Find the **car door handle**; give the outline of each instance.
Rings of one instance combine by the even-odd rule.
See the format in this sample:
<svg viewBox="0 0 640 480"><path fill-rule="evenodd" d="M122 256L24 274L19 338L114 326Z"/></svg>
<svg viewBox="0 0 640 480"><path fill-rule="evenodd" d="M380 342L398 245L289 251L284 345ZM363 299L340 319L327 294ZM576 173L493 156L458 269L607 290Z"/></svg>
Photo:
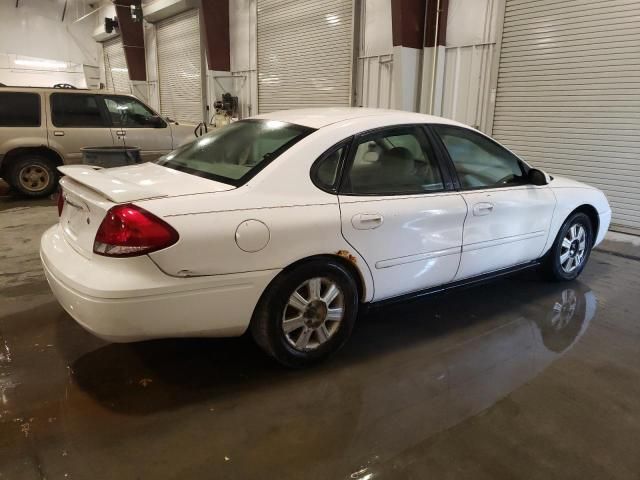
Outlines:
<svg viewBox="0 0 640 480"><path fill-rule="evenodd" d="M483 203L478 203L474 205L473 210L473 215L476 216L481 216L490 214L493 211L494 205L490 203L482 202Z"/></svg>
<svg viewBox="0 0 640 480"><path fill-rule="evenodd" d="M378 227L383 224L383 215L376 213L366 213L364 214L358 214L352 217L352 224L354 228L359 230L374 229Z"/></svg>
<svg viewBox="0 0 640 480"><path fill-rule="evenodd" d="M123 137L126 136L126 131L123 130L119 130L115 132L119 137Z"/></svg>
<svg viewBox="0 0 640 480"><path fill-rule="evenodd" d="M64 131L54 131L53 134L55 136L63 136L65 135Z"/></svg>

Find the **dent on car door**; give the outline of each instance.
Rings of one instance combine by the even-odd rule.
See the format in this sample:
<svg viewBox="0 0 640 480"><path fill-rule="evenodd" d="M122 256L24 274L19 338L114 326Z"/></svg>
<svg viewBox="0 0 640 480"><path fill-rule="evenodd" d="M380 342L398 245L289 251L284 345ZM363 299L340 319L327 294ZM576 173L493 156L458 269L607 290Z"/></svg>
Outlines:
<svg viewBox="0 0 640 480"><path fill-rule="evenodd" d="M538 259L546 242L556 201L554 194L548 186L536 186L529 183L525 165L512 153L487 137L469 129L451 126L439 125L433 127L438 134L456 172L462 195L468 206L469 213L465 221L461 263L456 279L461 279Z"/></svg>
<svg viewBox="0 0 640 480"><path fill-rule="evenodd" d="M151 161L156 159L172 150L172 134L168 123L141 102L134 98L122 95L110 95L103 98L113 126L114 137L119 144L131 147L139 147L142 161Z"/></svg>
<svg viewBox="0 0 640 480"><path fill-rule="evenodd" d="M381 130L358 137L353 142L345 169L339 197L343 236L367 262L374 279L374 300L388 298L450 282L454 277L459 264L462 239L462 228L467 209L461 195L447 188L446 172L441 169L423 129L416 126L403 126Z"/></svg>

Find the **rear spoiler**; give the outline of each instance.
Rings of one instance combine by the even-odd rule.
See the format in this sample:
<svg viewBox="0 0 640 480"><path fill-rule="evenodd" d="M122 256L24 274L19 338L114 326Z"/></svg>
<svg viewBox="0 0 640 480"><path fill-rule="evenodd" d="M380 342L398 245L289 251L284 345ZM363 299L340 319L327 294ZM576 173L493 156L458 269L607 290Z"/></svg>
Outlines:
<svg viewBox="0 0 640 480"><path fill-rule="evenodd" d="M102 195L111 201L118 203L124 203L139 200L164 197L169 195L160 193L149 188L139 186L133 183L122 180L109 175L108 170L98 167L83 165L70 165L58 167L59 171L76 182Z"/></svg>

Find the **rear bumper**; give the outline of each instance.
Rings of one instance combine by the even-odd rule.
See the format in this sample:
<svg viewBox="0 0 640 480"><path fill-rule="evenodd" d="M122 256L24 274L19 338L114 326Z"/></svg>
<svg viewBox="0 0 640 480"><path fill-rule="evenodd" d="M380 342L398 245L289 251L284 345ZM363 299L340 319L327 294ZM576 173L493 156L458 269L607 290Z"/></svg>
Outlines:
<svg viewBox="0 0 640 480"><path fill-rule="evenodd" d="M194 278L178 278L165 275L147 256L118 259L95 256L90 260L76 252L65 240L60 227L56 225L45 232L42 238L40 255L47 281L60 304L81 326L95 335L109 341L126 342L157 338L205 336L240 336L248 327L253 311L262 292L279 271L275 270Z"/></svg>

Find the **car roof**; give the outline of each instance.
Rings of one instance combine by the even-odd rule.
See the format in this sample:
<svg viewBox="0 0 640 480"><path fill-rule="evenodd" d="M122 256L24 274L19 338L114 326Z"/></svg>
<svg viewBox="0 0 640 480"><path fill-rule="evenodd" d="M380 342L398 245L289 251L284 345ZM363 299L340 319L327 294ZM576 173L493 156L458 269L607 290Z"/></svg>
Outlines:
<svg viewBox="0 0 640 480"><path fill-rule="evenodd" d="M464 125L454 121L440 117L411 112L396 110L358 107L326 107L324 108L318 108L298 109L275 111L270 113L258 115L250 118L259 119L281 121L318 129L332 124L355 119L364 119L371 117L389 116L390 124L407 123L442 123L454 125L465 126Z"/></svg>
<svg viewBox="0 0 640 480"><path fill-rule="evenodd" d="M77 93L105 95L107 94L123 96L132 96L131 94L125 93L116 93L104 90L76 88L62 88L46 87L24 86L12 86L6 85L4 86L0 86L0 91L19 92L28 92L41 91L69 93Z"/></svg>

